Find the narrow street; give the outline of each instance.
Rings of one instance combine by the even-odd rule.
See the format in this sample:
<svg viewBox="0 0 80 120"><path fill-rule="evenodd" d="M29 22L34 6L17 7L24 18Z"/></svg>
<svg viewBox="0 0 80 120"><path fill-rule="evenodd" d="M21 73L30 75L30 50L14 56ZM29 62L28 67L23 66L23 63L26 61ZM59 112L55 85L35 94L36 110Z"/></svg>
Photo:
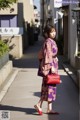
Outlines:
<svg viewBox="0 0 80 120"><path fill-rule="evenodd" d="M61 114L57 115L48 115L46 114L47 104L45 101L43 104L43 115L41 116L39 116L34 108L34 105L38 102L40 94L42 78L37 76L38 63L37 54L41 46L41 41L37 42L36 42L34 46L30 46L27 50L23 57L19 60L17 59L13 61L13 64L15 68L19 70L19 71L11 85L8 90L6 94L2 100L0 104L0 110L8 110L10 113L10 120L79 120L79 103L78 90L72 79L71 79L63 69L62 66L62 62L61 62L63 58L62 56L59 56L59 73L61 76L62 83L59 85L57 85L57 98L53 105L54 110L58 111Z"/></svg>

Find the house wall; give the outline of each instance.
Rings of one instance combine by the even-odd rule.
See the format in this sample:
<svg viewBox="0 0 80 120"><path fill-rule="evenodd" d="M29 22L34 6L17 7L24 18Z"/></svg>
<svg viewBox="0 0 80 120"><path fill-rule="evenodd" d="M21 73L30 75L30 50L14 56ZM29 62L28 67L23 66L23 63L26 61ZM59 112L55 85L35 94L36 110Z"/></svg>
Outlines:
<svg viewBox="0 0 80 120"><path fill-rule="evenodd" d="M68 48L68 57L72 66L75 67L75 56L77 48L77 31L76 20L72 18L72 10L75 6L76 8L76 5L70 5L69 8L69 16L68 29L68 36L69 34L68 39L69 39L68 46L69 50Z"/></svg>
<svg viewBox="0 0 80 120"><path fill-rule="evenodd" d="M19 5L21 3L23 6L23 11L24 11L23 13L21 8L20 11L21 16L23 16L24 21L26 21L30 23L31 23L32 19L34 22L34 11L33 4L33 0L18 0Z"/></svg>
<svg viewBox="0 0 80 120"><path fill-rule="evenodd" d="M62 26L67 27L66 25L68 25L68 34L66 29L63 30L65 34L64 35L65 40L64 38L65 42L64 40L65 46L63 47L67 46L66 47L64 50L64 53L67 53L68 55L68 59L70 60L70 64L74 67L75 67L75 56L77 52L78 47L77 46L78 42L77 41L77 29L76 26L77 28L76 22L77 21L72 18L72 9L76 7L77 5L73 3L73 1L71 0L69 1L61 0L62 4L61 6L60 4L60 7L64 5L64 6L69 5L68 11L68 15L67 18L68 16L67 20L65 17L64 20L65 18L64 25ZM55 8L58 8L59 6L59 4L54 4L54 14L53 17L54 17L54 19L57 14L55 16L55 12L59 9L56 10ZM67 34L69 36L66 36L66 32ZM56 25L57 27L57 23L56 21ZM64 11L63 13L65 14ZM68 38L68 42L67 40ZM72 5L71 3L72 2Z"/></svg>
<svg viewBox="0 0 80 120"><path fill-rule="evenodd" d="M53 22L55 25L57 29L57 32L59 27L58 25L59 25L58 21L58 16L57 12L59 9L57 8L61 7L63 7L61 8L65 11L62 11L64 15L64 17L60 19L64 20L63 21L63 26L61 26L65 28L63 29L64 35L64 48L65 46L64 50L64 54L68 56L68 60L70 61L71 66L75 68L75 71L77 66L77 79L79 79L75 81L79 84L80 78L80 72L79 67L80 69L79 64L80 62L79 61L80 59L77 57L76 59L76 55L78 51L78 46L79 42L78 44L77 33L77 20L76 16L74 19L73 16L72 9L76 8L77 6L76 1L70 0L71 1L67 0L69 1L65 0L54 0L56 1L60 1L58 2L62 1L64 3L62 4L54 4L54 1L52 0L50 0L50 9L52 9L53 18ZM67 12L65 6L67 5L68 6L67 8ZM74 1L75 3L75 4L73 3ZM63 6L64 4L64 8ZM43 12L42 10L41 12ZM56 17L57 19L55 19ZM76 64L75 62L76 60ZM42 9L42 6L41 7ZM42 16L42 13L41 14ZM57 33L58 35L58 32ZM79 86L80 88L80 85Z"/></svg>
<svg viewBox="0 0 80 120"><path fill-rule="evenodd" d="M30 0L24 0L24 9L25 13L24 11L24 17L25 21L27 21L31 23L32 19L34 22L34 14L33 1L31 4ZM27 5L27 6L26 7L26 5Z"/></svg>
<svg viewBox="0 0 80 120"><path fill-rule="evenodd" d="M28 22L30 24L34 23L34 13L33 0L18 0L18 27L22 27L22 25L24 29L23 38L23 49L26 49L29 45L29 40L28 37L29 39L28 34L28 30L27 32L28 28L27 30L28 26Z"/></svg>
<svg viewBox="0 0 80 120"><path fill-rule="evenodd" d="M31 23L33 21L34 23L34 11L33 4L33 0L18 0L18 3L15 5L11 6L11 8L10 7L6 13L6 10L2 10L0 11L1 13L0 20L0 24L3 29L4 26L6 30L6 28L8 29L9 27L13 27L14 30L14 27L17 28L23 29L23 33L15 34L14 33L10 34L9 35L9 31L7 36L7 32L5 36L5 33L1 35L1 37L2 39L9 38L14 35L14 39L11 40L11 44L12 44L16 45L14 47L10 52L10 54L14 57L18 58L22 57L23 53L24 46L25 44L25 50L28 46L28 42L27 31L27 23ZM11 13L11 9L13 8L14 8L14 12Z"/></svg>
<svg viewBox="0 0 80 120"><path fill-rule="evenodd" d="M22 40L23 28L23 24L22 20L19 27L18 24L19 26L18 22L19 24L18 14L19 10L18 12L18 4L17 3L12 5L11 4L11 8L7 8L7 11L6 9L2 10L1 8L0 13L0 32L1 38L2 40L6 39L9 40L11 39L11 42L10 41L9 46L11 44L15 45L14 46L10 52L10 54L14 57L18 58L22 57L23 53L23 47L22 43L23 45ZM14 39L12 39L11 38L11 36L14 36ZM15 10L11 12L12 9L13 9ZM22 19L23 21L23 18L19 18ZM21 31L22 28L22 33ZM20 14L19 15L20 17Z"/></svg>

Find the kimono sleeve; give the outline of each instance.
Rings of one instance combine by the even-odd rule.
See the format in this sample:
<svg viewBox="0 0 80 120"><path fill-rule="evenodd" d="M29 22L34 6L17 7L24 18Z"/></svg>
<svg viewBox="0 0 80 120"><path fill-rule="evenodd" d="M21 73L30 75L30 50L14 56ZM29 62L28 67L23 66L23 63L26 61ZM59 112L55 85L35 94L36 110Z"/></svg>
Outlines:
<svg viewBox="0 0 80 120"><path fill-rule="evenodd" d="M44 61L45 64L49 64L53 62L53 54L52 49L51 42L47 41L45 44L44 51L45 60Z"/></svg>

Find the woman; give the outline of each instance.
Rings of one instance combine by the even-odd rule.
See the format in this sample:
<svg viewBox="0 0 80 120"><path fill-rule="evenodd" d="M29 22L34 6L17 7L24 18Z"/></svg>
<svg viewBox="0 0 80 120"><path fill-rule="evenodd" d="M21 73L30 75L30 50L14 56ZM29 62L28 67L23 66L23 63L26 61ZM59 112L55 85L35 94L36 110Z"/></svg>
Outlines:
<svg viewBox="0 0 80 120"><path fill-rule="evenodd" d="M48 102L47 113L50 114L56 114L58 113L53 110L52 109L52 101L55 101L56 97L56 84L52 85L47 85L45 81L46 81L46 75L50 73L50 72L54 73L58 73L58 59L56 55L57 55L58 49L56 43L53 39L55 38L56 34L55 28L53 26L49 25L45 27L44 32L45 39L44 43L42 47L42 49L40 53L42 52L42 60L40 60L41 62L41 66L42 70L41 68L43 75L44 73L43 79L41 93L41 97L38 103L34 106L36 110L37 110L40 115L42 115L42 105L43 101L47 101Z"/></svg>

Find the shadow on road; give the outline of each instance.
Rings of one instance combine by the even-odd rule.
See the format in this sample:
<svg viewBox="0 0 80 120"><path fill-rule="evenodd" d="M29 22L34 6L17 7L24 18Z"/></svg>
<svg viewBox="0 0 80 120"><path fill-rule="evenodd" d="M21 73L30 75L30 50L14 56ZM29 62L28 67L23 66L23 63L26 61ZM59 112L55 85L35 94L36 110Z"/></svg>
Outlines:
<svg viewBox="0 0 80 120"><path fill-rule="evenodd" d="M5 105L0 105L0 110L4 110L7 111L5 110L12 111L25 112L27 114L39 115L35 112L37 111L33 108L24 108L11 106Z"/></svg>
<svg viewBox="0 0 80 120"><path fill-rule="evenodd" d="M14 67L23 68L38 68L38 51L40 50L42 43L42 41L37 41L34 45L29 47L24 53L22 57L23 58L17 59L13 59L13 65Z"/></svg>

